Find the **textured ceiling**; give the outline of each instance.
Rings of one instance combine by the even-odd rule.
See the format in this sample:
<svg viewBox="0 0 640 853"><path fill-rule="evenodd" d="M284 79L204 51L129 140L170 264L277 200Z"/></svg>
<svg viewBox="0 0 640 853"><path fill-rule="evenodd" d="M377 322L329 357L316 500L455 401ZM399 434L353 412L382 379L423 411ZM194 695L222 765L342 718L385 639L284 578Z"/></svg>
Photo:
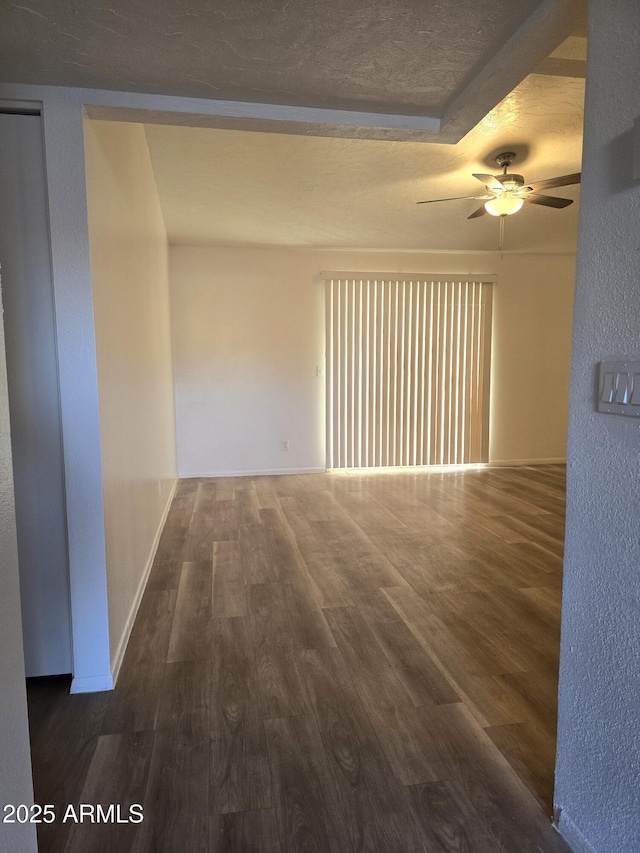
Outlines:
<svg viewBox="0 0 640 853"><path fill-rule="evenodd" d="M493 158L507 148L519 154L514 169L531 181L581 170L583 79L530 75L456 145L448 145L292 136L278 134L147 125L146 133L169 238L175 244L276 245L357 248L475 251L497 249L498 221L488 215L470 222L465 218L481 203L473 200L416 206L416 200L472 194L483 191L472 172L499 172ZM577 203L562 211L529 205L506 222L506 251L569 252L576 250ZM577 200L578 187L566 187L554 192Z"/></svg>
<svg viewBox="0 0 640 853"><path fill-rule="evenodd" d="M544 3L540 0L346 0L145 0L3 0L0 33L0 79L9 82L41 83L308 106L439 115L519 27Z"/></svg>
<svg viewBox="0 0 640 853"><path fill-rule="evenodd" d="M496 248L498 223L488 216L468 222L466 217L478 204L468 201L416 207L417 199L471 194L483 189L471 176L472 171L497 171L493 157L507 147L521 155L515 166L530 180L576 171L580 166L586 0L231 0L0 0L0 81L86 87L85 106L89 117L144 122L169 237L172 243L284 245L395 249L472 250ZM571 251L575 246L577 204L561 211L527 206L508 222L506 249L521 251ZM200 98L106 97L94 89ZM577 187L558 194L577 197Z"/></svg>

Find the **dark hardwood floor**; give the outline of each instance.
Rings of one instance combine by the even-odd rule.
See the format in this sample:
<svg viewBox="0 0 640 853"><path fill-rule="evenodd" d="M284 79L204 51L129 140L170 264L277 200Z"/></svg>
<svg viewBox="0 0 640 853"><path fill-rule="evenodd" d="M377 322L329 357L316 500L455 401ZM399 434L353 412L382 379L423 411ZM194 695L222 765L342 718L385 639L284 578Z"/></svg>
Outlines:
<svg viewBox="0 0 640 853"><path fill-rule="evenodd" d="M56 823L39 827L40 852L199 853L558 853L569 850L551 827L564 509L563 466L456 471L352 473L180 481L114 692L68 696L68 678L36 679L28 687L36 802L55 804L60 817L68 803L119 804L125 817L134 802L145 807L142 824Z"/></svg>

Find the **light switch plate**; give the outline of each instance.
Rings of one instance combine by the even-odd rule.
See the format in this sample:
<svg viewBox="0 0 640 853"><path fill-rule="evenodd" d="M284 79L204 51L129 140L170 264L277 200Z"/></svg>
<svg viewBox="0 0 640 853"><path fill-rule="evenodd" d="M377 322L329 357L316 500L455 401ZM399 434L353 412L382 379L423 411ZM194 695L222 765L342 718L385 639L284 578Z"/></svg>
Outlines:
<svg viewBox="0 0 640 853"><path fill-rule="evenodd" d="M640 418L640 361L630 361L600 362L598 401L598 411L610 414L615 414Z"/></svg>

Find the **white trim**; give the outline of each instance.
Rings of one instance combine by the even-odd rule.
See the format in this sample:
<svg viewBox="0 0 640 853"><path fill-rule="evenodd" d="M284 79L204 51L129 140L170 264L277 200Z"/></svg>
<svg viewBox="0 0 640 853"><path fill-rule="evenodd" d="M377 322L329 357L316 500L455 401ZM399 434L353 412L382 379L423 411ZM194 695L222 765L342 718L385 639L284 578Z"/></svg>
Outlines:
<svg viewBox="0 0 640 853"><path fill-rule="evenodd" d="M111 669L113 685L116 684L133 625L139 608L160 541L161 536L172 502L177 490L179 480L175 479L155 535L146 565L132 603L129 615L117 649L112 661Z"/></svg>
<svg viewBox="0 0 640 853"><path fill-rule="evenodd" d="M4 114L25 114L42 115L43 106L42 101L34 100L26 100L24 101L8 99L0 99L0 112Z"/></svg>
<svg viewBox="0 0 640 853"><path fill-rule="evenodd" d="M229 471L203 472L180 472L180 479L199 478L241 477L248 476L262 476L296 474L321 473L326 473L326 467L315 467L311 468L262 469Z"/></svg>
<svg viewBox="0 0 640 853"><path fill-rule="evenodd" d="M102 684L111 667L102 467L93 297L89 245L84 157L83 116L81 105L47 100L42 113L45 146L50 242L57 349L60 408L62 428L72 635L72 673L78 682L96 677ZM42 87L39 94L27 86L19 100L42 99Z"/></svg>
<svg viewBox="0 0 640 853"><path fill-rule="evenodd" d="M548 458L513 459L509 460L490 460L488 464L491 467L507 467L530 466L540 465L561 464L566 464L566 457L552 457Z"/></svg>
<svg viewBox="0 0 640 853"><path fill-rule="evenodd" d="M70 693L73 694L109 691L114 689L114 682L111 673L100 676L96 676L74 677L71 682Z"/></svg>
<svg viewBox="0 0 640 853"><path fill-rule="evenodd" d="M559 818L556 826L554 825L559 834L567 843L571 848L574 853L596 853L595 849L588 842L574 823L568 818L563 810L559 809Z"/></svg>

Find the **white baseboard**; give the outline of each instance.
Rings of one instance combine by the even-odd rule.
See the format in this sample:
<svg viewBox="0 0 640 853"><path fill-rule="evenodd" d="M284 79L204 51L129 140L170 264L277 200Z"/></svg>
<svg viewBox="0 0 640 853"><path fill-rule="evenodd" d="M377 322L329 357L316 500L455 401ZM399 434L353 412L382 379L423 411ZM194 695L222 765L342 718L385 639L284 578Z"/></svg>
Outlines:
<svg viewBox="0 0 640 853"><path fill-rule="evenodd" d="M508 460L492 460L488 463L489 467L508 467L529 466L559 464L566 464L566 457L552 457L550 458L514 459Z"/></svg>
<svg viewBox="0 0 640 853"><path fill-rule="evenodd" d="M556 827L557 830L570 847L573 853L596 853L595 849L590 845L576 826L566 815L564 811L555 807L556 814L559 810L559 818Z"/></svg>
<svg viewBox="0 0 640 853"><path fill-rule="evenodd" d="M180 471L179 478L208 478L231 477L280 475L293 474L326 473L326 467L314 467L312 468L294 468L272 469L241 470L206 472L201 471L193 472Z"/></svg>
<svg viewBox="0 0 640 853"><path fill-rule="evenodd" d="M107 674L100 676L76 677L72 679L70 690L70 694L97 692L108 691L114 689L114 680L112 674Z"/></svg>
<svg viewBox="0 0 640 853"><path fill-rule="evenodd" d="M127 622L113 659L111 668L112 676L112 687L116 684L128 642L153 563L168 514L180 480L176 479L171 490L154 538L146 564L134 597Z"/></svg>
<svg viewBox="0 0 640 853"><path fill-rule="evenodd" d="M415 466L372 468L332 469L344 472L363 473L369 472L378 473L389 471L393 472L423 470L427 471L436 469L446 471L456 468L513 467L558 464L566 464L566 457L552 457L548 458L514 459L508 460L492 460L488 463L476 463L468 465ZM179 475L180 479L199 478L246 477L295 474L325 473L329 470L325 467L303 468L263 469L213 471L197 471L191 472L181 471Z"/></svg>

